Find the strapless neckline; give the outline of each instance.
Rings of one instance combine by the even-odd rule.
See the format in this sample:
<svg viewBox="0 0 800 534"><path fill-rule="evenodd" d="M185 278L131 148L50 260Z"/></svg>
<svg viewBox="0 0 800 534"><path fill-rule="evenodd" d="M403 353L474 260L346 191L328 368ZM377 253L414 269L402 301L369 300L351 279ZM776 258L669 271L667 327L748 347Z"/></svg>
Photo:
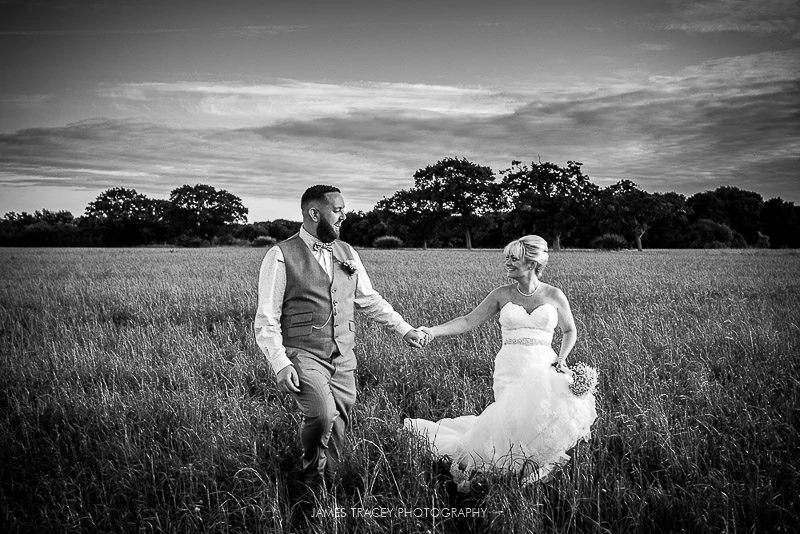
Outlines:
<svg viewBox="0 0 800 534"><path fill-rule="evenodd" d="M523 330L535 330L541 332L545 332L551 336L557 324L557 309L553 304L545 303L539 305L529 312L521 305L509 301L501 307L500 318L500 324L504 332L512 330L520 331Z"/></svg>
<svg viewBox="0 0 800 534"><path fill-rule="evenodd" d="M529 312L526 310L524 306L515 303L511 301L509 301L501 307L501 310L507 306L511 305L516 307L520 309L525 313L530 316L534 314L538 310L543 307L548 306L554 308L556 307L549 303L544 303L537 305L534 309Z"/></svg>

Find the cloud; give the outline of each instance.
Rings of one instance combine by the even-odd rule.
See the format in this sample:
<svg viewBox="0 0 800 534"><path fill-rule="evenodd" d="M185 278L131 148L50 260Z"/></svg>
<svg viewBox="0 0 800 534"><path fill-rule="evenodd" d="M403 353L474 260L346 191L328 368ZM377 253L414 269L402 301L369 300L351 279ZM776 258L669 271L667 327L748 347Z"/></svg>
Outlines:
<svg viewBox="0 0 800 534"><path fill-rule="evenodd" d="M501 98L495 91L482 88L459 87L400 83L377 83L373 82L334 84L279 80L274 82L257 85L237 84L213 84L189 82L124 84L106 88L99 92L98 97L106 100L120 112L132 116L149 118L154 121L168 119L169 123L190 126L213 125L231 127L254 127L289 121L308 121L318 119L347 116L354 113L373 113L388 112L395 115L435 117L457 115L487 116L512 111L518 103Z"/></svg>
<svg viewBox="0 0 800 534"><path fill-rule="evenodd" d="M75 30L14 30L0 31L0 36L84 36L107 35L138 35L159 34L182 33L199 30L184 28L138 28L136 29L97 29Z"/></svg>
<svg viewBox="0 0 800 534"><path fill-rule="evenodd" d="M729 31L763 35L775 33L791 34L797 31L798 19L798 9L796 0L682 0L675 2L676 10L674 19L667 21L663 24L664 29L698 33L705 33Z"/></svg>
<svg viewBox="0 0 800 534"><path fill-rule="evenodd" d="M255 25L253 26L240 26L223 28L223 33L228 33L240 37L256 37L266 35L279 35L301 31L306 31L311 29L312 25Z"/></svg>
<svg viewBox="0 0 800 534"><path fill-rule="evenodd" d="M105 88L102 96L136 119L96 119L54 128L36 128L0 135L0 186L57 184L97 191L120 185L160 196L183 184L207 183L244 197L294 201L310 183L333 182L344 189L350 206L368 210L383 196L411 186L413 172L446 156L464 157L501 171L513 160L582 161L587 174L602 186L628 177L650 191L678 191L686 194L730 184L800 202L800 188L796 169L800 167L800 50L710 60L664 76L609 75L601 88L588 83L565 88L519 87L502 89L377 83L323 84L285 80L263 85L221 84L131 84Z"/></svg>
<svg viewBox="0 0 800 534"><path fill-rule="evenodd" d="M678 72L676 76L684 86L695 85L702 87L712 87L716 90L723 89L726 85L731 85L735 88L743 88L749 84L768 83L784 81L796 81L800 76L800 48L777 52L773 52L721 58L707 61L686 68Z"/></svg>
<svg viewBox="0 0 800 534"><path fill-rule="evenodd" d="M202 130L170 127L135 121L101 119L81 122L58 128L28 129L0 136L0 186L36 186L59 185L96 191L118 186L131 187L148 194L165 196L174 188L184 184L207 183L239 195L272 199L296 199L308 185L321 180L345 184L357 184L364 194L349 195L367 209L380 198L380 190L388 194L402 186L406 176L387 166L376 155L342 151L334 145L312 147L304 140L281 135L267 140L251 131L222 129Z"/></svg>
<svg viewBox="0 0 800 534"><path fill-rule="evenodd" d="M14 95L0 96L0 103L9 104L21 107L22 108L37 107L53 99L55 95L51 93L46 94L30 94Z"/></svg>
<svg viewBox="0 0 800 534"><path fill-rule="evenodd" d="M670 44L648 43L642 43L636 46L637 49L647 52L658 52L672 50L676 48L675 46Z"/></svg>

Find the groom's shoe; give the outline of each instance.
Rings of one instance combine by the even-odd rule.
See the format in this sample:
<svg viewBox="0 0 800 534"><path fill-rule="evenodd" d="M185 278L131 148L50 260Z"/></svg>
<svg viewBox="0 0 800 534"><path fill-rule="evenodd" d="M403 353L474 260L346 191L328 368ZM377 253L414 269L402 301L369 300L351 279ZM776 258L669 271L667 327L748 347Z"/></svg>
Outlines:
<svg viewBox="0 0 800 534"><path fill-rule="evenodd" d="M304 472L301 471L290 474L289 491L289 495L290 501L294 504L298 504L304 507L313 507L316 501L319 501L327 490L323 477L318 472Z"/></svg>
<svg viewBox="0 0 800 534"><path fill-rule="evenodd" d="M292 508L297 515L305 522L314 521L318 515L318 511L325 508L328 497L328 492L323 480L312 480L308 482L301 480L297 481L297 491L292 498Z"/></svg>

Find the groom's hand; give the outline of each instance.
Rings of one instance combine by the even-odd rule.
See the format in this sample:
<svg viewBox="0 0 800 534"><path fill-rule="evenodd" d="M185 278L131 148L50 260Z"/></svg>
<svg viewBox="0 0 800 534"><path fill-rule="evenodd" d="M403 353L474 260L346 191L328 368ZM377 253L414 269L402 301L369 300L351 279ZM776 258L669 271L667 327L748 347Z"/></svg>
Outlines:
<svg viewBox="0 0 800 534"><path fill-rule="evenodd" d="M435 337L435 336L431 330L430 327L422 326L417 329L425 336L425 340L423 344L424 345L426 345L432 341Z"/></svg>
<svg viewBox="0 0 800 534"><path fill-rule="evenodd" d="M288 365L277 373L277 377L276 377L279 390L286 393L300 393L300 388L299 377L295 368L294 365Z"/></svg>
<svg viewBox="0 0 800 534"><path fill-rule="evenodd" d="M412 329L403 337L404 341L409 345L415 348L421 348L424 346L426 339L425 334L416 329Z"/></svg>

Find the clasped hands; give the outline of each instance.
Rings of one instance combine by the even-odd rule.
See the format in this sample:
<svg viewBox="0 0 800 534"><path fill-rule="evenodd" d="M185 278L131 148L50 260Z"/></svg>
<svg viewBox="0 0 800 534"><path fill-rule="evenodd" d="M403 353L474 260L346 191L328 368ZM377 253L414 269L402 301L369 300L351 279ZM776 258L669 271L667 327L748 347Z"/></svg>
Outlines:
<svg viewBox="0 0 800 534"><path fill-rule="evenodd" d="M403 338L408 345L417 348L424 348L435 337L428 327L419 327L409 331Z"/></svg>

